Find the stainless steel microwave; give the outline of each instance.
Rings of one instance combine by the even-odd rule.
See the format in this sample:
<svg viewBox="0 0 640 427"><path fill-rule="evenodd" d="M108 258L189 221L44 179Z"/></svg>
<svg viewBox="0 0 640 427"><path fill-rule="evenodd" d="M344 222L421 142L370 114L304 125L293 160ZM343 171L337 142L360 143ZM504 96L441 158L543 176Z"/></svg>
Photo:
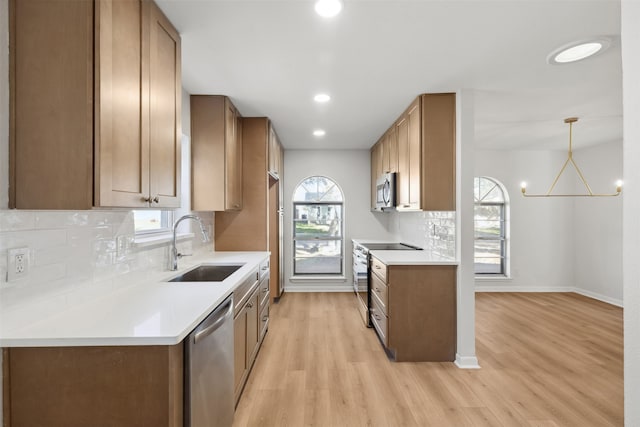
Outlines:
<svg viewBox="0 0 640 427"><path fill-rule="evenodd" d="M376 208L381 210L394 208L396 203L396 173L385 173L376 181Z"/></svg>

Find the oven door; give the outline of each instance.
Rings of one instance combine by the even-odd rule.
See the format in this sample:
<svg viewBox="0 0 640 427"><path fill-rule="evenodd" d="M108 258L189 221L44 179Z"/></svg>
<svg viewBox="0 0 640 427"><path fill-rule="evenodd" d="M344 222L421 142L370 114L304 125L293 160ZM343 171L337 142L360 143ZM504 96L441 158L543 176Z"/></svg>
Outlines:
<svg viewBox="0 0 640 427"><path fill-rule="evenodd" d="M365 255L354 252L353 257L353 281L354 291L358 300L358 310L360 313L366 326L370 326L369 321L369 314L368 275L368 263Z"/></svg>

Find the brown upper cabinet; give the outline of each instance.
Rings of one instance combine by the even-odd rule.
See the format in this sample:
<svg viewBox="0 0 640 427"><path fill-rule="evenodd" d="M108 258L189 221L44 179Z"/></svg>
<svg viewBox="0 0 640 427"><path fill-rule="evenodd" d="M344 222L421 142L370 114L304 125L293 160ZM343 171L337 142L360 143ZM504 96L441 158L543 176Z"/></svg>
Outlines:
<svg viewBox="0 0 640 427"><path fill-rule="evenodd" d="M384 144L383 137L371 148L371 210L377 210L376 205L376 189L377 179L381 177L384 172L383 168Z"/></svg>
<svg viewBox="0 0 640 427"><path fill-rule="evenodd" d="M199 210L225 211L230 210L241 210L243 206L243 162L242 119L238 111L228 97L220 95L192 95L190 99L191 105L191 139L192 177L192 209Z"/></svg>
<svg viewBox="0 0 640 427"><path fill-rule="evenodd" d="M179 34L153 2L136 0L109 0L56 2L37 0L10 0L10 207L24 209L88 209L92 207L179 207L180 201L181 73L181 48Z"/></svg>
<svg viewBox="0 0 640 427"><path fill-rule="evenodd" d="M269 133L269 154L268 152L269 161L268 170L275 178L280 179L283 174L283 150L281 144L273 126L271 126Z"/></svg>
<svg viewBox="0 0 640 427"><path fill-rule="evenodd" d="M392 173L398 171L398 147L395 126L391 126L381 139L383 145L382 152L382 171L385 173Z"/></svg>
<svg viewBox="0 0 640 427"><path fill-rule="evenodd" d="M397 210L452 211L456 209L455 199L456 194L455 107L455 93L443 93L441 94L425 94L418 96L372 149L372 196L375 196L375 187L374 170L378 174L387 171L394 172L393 167L397 166L396 195ZM380 152L379 144L383 147Z"/></svg>

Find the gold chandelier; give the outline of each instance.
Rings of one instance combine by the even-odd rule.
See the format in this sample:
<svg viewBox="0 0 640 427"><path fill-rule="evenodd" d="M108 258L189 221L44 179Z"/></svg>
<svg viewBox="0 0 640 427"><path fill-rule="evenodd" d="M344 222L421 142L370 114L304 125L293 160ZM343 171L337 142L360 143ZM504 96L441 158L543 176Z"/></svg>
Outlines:
<svg viewBox="0 0 640 427"><path fill-rule="evenodd" d="M609 194L597 194L593 193L582 172L573 158L572 147L572 126L574 122L578 121L577 117L565 118L564 122L569 124L569 142L568 157L546 194L526 194L526 184L524 181L521 185L521 192L524 197L611 197L620 195L622 190L622 181L617 181L616 186L616 192ZM587 190L587 194L551 194L559 179L569 164L571 164L575 169L579 177Z"/></svg>

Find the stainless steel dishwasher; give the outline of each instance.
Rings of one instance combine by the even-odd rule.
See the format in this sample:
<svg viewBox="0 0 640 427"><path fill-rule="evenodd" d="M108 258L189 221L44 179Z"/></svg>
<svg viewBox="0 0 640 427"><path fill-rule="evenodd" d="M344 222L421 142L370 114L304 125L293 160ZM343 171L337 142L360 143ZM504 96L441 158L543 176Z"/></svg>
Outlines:
<svg viewBox="0 0 640 427"><path fill-rule="evenodd" d="M230 296L222 303L190 333L185 344L185 427L227 427L232 425L234 414L234 359L233 296Z"/></svg>

